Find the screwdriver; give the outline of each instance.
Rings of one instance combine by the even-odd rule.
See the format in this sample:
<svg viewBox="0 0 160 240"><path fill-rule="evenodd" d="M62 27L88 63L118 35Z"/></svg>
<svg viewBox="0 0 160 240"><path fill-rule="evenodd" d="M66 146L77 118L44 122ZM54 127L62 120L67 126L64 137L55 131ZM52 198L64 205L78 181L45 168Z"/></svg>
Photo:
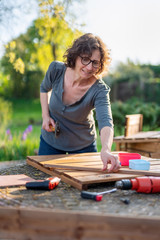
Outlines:
<svg viewBox="0 0 160 240"><path fill-rule="evenodd" d="M42 180L29 182L26 183L26 187L27 189L38 190L53 190L59 183L61 179L57 177L53 177L55 178L50 178L46 180Z"/></svg>
<svg viewBox="0 0 160 240"><path fill-rule="evenodd" d="M95 192L81 191L81 197L87 199L91 199L97 201L101 201L103 197L102 195L110 193L117 191L117 188L113 188L113 189L102 192Z"/></svg>

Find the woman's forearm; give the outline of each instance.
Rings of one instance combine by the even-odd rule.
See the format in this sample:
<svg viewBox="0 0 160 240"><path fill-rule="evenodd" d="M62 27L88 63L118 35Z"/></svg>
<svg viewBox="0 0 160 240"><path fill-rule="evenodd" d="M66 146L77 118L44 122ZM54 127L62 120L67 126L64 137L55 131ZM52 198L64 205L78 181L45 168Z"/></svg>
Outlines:
<svg viewBox="0 0 160 240"><path fill-rule="evenodd" d="M53 129L49 126L52 125L52 127L55 127L55 123L53 119L51 118L49 113L48 98L48 93L40 93L40 99L42 111L42 117L43 121L42 124L42 128L49 132L53 131L51 130Z"/></svg>
<svg viewBox="0 0 160 240"><path fill-rule="evenodd" d="M102 128L100 134L101 142L102 146L102 150L107 151L109 151L110 153L112 145L113 141L113 136L114 132L113 134L113 129L109 127L105 126L107 127Z"/></svg>
<svg viewBox="0 0 160 240"><path fill-rule="evenodd" d="M48 93L40 93L40 98L42 113L42 117L43 119L47 117L49 117L49 113L48 100Z"/></svg>
<svg viewBox="0 0 160 240"><path fill-rule="evenodd" d="M120 166L118 158L118 156L114 155L111 153L111 149L113 141L113 133L114 135L112 128L108 127L105 127L101 129L100 135L102 147L101 152L101 159L103 163L103 170L107 170L109 172L117 172L119 170ZM110 164L111 165L109 169L108 168L108 164Z"/></svg>

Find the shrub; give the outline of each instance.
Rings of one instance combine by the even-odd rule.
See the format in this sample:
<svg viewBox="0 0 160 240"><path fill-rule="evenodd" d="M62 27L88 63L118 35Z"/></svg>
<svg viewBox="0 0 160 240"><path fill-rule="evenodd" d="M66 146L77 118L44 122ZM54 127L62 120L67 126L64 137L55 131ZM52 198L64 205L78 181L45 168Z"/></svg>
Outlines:
<svg viewBox="0 0 160 240"><path fill-rule="evenodd" d="M146 103L136 98L132 98L126 102L125 103L120 101L112 103L111 105L112 109L112 113L115 127L117 128L119 133L120 131L123 135L122 129L124 129L125 121L125 115L130 114L143 114L143 126L149 126L149 130L153 130L160 126L160 107L158 104L154 103Z"/></svg>
<svg viewBox="0 0 160 240"><path fill-rule="evenodd" d="M11 118L12 110L12 106L10 102L5 100L4 99L0 97L0 134L4 133L5 129L9 122Z"/></svg>

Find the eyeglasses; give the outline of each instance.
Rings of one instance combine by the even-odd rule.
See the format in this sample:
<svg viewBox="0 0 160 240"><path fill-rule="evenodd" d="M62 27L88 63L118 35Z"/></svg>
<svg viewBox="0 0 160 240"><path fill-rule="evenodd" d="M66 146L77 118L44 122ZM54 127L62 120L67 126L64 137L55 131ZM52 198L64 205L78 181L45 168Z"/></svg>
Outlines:
<svg viewBox="0 0 160 240"><path fill-rule="evenodd" d="M84 57L80 56L81 60L81 63L86 66L90 64L91 62L92 64L92 66L97 69L98 68L100 67L100 61L94 60L92 60L88 57Z"/></svg>

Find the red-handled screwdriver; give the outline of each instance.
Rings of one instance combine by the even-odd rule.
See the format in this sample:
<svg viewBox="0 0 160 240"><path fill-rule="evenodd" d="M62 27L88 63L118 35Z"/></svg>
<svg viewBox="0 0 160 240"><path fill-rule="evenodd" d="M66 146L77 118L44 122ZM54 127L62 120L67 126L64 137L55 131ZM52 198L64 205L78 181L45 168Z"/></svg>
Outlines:
<svg viewBox="0 0 160 240"><path fill-rule="evenodd" d="M103 197L102 195L110 193L117 191L117 188L113 188L113 189L102 192L97 193L99 192L94 192L82 191L81 193L81 197L87 199L92 199L96 201L101 201Z"/></svg>
<svg viewBox="0 0 160 240"><path fill-rule="evenodd" d="M29 182L26 183L26 187L27 189L38 190L51 190L55 188L59 183L61 179L57 177L53 177L55 178L50 178L46 180L41 180L37 181Z"/></svg>

